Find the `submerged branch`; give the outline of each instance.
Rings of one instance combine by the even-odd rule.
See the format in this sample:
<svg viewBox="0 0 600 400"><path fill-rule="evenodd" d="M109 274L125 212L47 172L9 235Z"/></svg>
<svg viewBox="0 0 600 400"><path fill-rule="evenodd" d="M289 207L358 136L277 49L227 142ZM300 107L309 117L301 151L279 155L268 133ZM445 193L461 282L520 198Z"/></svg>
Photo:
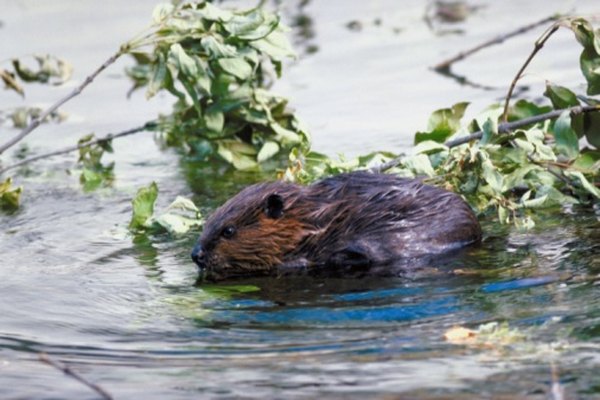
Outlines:
<svg viewBox="0 0 600 400"><path fill-rule="evenodd" d="M120 50L110 57L78 86L74 90L41 113L39 117L35 119L17 135L2 145L0 145L0 154L16 144L28 135L42 123L47 117L53 113L66 102L80 94L101 72L116 61L124 52Z"/></svg>
<svg viewBox="0 0 600 400"><path fill-rule="evenodd" d="M104 400L114 400L113 396L108 393L108 392L98 385L90 382L85 378L75 371L66 365L60 363L52 359L45 353L39 353L39 360L61 371L66 375L71 377L93 390Z"/></svg>
<svg viewBox="0 0 600 400"><path fill-rule="evenodd" d="M4 168L0 168L0 175L4 174L6 171L40 160L63 154L66 154L80 149L85 147L114 139L130 135L143 131L152 130L157 126L156 122L152 121L141 126L124 131L114 134L108 134L100 138L87 142L78 144L54 151L42 154L25 159L10 165Z"/></svg>
<svg viewBox="0 0 600 400"><path fill-rule="evenodd" d="M466 58L479 51L490 46L503 43L506 40L513 37L527 32L539 26L555 21L561 17L558 14L553 16L547 17L541 20L527 25L505 34L496 37L465 51L459 53L453 57L441 62L431 68L439 72L450 70L451 65Z"/></svg>

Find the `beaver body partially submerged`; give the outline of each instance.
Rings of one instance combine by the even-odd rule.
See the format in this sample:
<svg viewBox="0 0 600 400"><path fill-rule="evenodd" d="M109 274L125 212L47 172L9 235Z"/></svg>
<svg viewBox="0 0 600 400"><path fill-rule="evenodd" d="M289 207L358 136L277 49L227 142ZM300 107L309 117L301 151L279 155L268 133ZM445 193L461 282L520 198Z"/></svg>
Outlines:
<svg viewBox="0 0 600 400"><path fill-rule="evenodd" d="M307 186L278 181L258 184L247 187L217 210L206 222L202 235L192 253L192 258L210 280L241 276L274 275L290 271L333 270L368 270L376 266L390 266L402 261L405 266L411 265L408 261L457 249L481 241L481 231L478 221L469 206L457 194L423 184L417 180L364 172L353 172L328 178Z"/></svg>

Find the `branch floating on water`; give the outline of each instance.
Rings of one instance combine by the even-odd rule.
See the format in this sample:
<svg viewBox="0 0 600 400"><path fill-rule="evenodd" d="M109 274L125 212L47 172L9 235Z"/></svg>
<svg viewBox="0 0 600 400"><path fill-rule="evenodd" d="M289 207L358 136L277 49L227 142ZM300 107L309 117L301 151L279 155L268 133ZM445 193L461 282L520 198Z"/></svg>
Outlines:
<svg viewBox="0 0 600 400"><path fill-rule="evenodd" d="M483 49L494 45L503 43L506 40L513 37L527 32L539 26L558 20L562 16L558 15L547 17L539 21L529 24L510 32L496 37L480 44L470 49L463 51L452 57L432 67L435 70L439 72L449 70L452 64L462 60Z"/></svg>
<svg viewBox="0 0 600 400"><path fill-rule="evenodd" d="M76 151L82 148L100 143L106 141L130 135L143 131L152 130L158 125L155 121L145 123L144 125L114 134L108 134L100 138L87 142L78 144L54 151L42 154L25 159L0 169L0 175L4 174L6 171L31 163L36 161L71 152Z"/></svg>
<svg viewBox="0 0 600 400"><path fill-rule="evenodd" d="M52 359L45 353L39 353L39 360L61 371L66 375L71 377L83 384L97 393L102 399L107 400L114 400L114 397L108 393L105 389L96 384L92 383L75 371L68 366L64 364L58 362Z"/></svg>

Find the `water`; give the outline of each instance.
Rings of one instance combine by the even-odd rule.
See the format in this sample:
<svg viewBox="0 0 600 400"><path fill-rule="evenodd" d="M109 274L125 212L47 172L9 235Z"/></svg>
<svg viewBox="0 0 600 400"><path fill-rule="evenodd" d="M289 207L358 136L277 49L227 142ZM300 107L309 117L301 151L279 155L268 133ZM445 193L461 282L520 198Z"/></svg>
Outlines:
<svg viewBox="0 0 600 400"><path fill-rule="evenodd" d="M600 264L600 209L550 210L533 231L525 234L484 219L485 240L482 247L405 279L321 279L315 278L255 279L217 285L196 285L197 272L188 258L195 234L174 240L164 236L131 238L123 233L130 217L130 200L137 188L155 179L161 189L158 208L166 206L176 195L190 196L208 212L245 184L264 178L261 174L238 173L196 163L155 145L141 134L115 142L116 180L113 187L85 193L79 184L72 154L44 161L19 172L14 179L25 186L22 209L11 215L0 214L0 398L26 399L98 398L89 389L38 360L40 351L68 365L118 398L174 399L207 398L452 398L548 398L553 384L560 383L568 398L600 398L600 298L597 287ZM488 37L574 7L584 13L598 12L592 1L477 2L481 7L464 23L456 25L467 34L434 35L423 22L425 3L382 1L314 1L299 10L297 2L283 3L283 12L290 21L300 14L311 18L314 38L294 37L302 58L290 65L275 89L287 96L314 133L315 149L332 154L341 151L351 154L385 148L400 152L410 147L413 131L424 128L430 111L468 98L474 112L501 96L541 30L487 50L455 66L455 72L488 89L460 85L429 70L429 66ZM145 26L155 1L123 2L3 0L0 31L1 57L49 51L73 61L77 82L109 56L119 44ZM127 60L122 60L64 108L71 115L67 123L42 126L27 140L28 152L35 154L75 142L82 134L120 131L142 123L169 108L171 99L164 95L149 103L137 92L130 101L124 97L129 85L122 72ZM577 67L577 47L569 32L560 32L532 65L523 83L531 86L530 96L538 96L544 78L573 86L582 82ZM448 343L442 335L453 326L477 327L490 321L507 322L526 336L522 341L505 346L465 346ZM29 86L25 103L49 104L70 88ZM0 104L19 105L19 97L2 90ZM356 32L345 25L357 20L363 28ZM2 137L15 132L5 128Z"/></svg>

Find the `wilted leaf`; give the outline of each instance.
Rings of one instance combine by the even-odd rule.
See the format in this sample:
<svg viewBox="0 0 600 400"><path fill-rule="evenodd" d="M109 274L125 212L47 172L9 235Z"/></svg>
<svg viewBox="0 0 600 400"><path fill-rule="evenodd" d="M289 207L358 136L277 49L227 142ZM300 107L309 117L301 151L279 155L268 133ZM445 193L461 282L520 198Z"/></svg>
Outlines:
<svg viewBox="0 0 600 400"><path fill-rule="evenodd" d="M5 181L0 183L0 209L9 210L16 210L19 206L20 196L22 192L23 188L22 187L12 188L12 179L8 177Z"/></svg>
<svg viewBox="0 0 600 400"><path fill-rule="evenodd" d="M0 77L4 83L6 88L11 89L15 91L23 97L24 97L24 91L23 89L16 80L14 74L6 70L2 69L0 69Z"/></svg>

